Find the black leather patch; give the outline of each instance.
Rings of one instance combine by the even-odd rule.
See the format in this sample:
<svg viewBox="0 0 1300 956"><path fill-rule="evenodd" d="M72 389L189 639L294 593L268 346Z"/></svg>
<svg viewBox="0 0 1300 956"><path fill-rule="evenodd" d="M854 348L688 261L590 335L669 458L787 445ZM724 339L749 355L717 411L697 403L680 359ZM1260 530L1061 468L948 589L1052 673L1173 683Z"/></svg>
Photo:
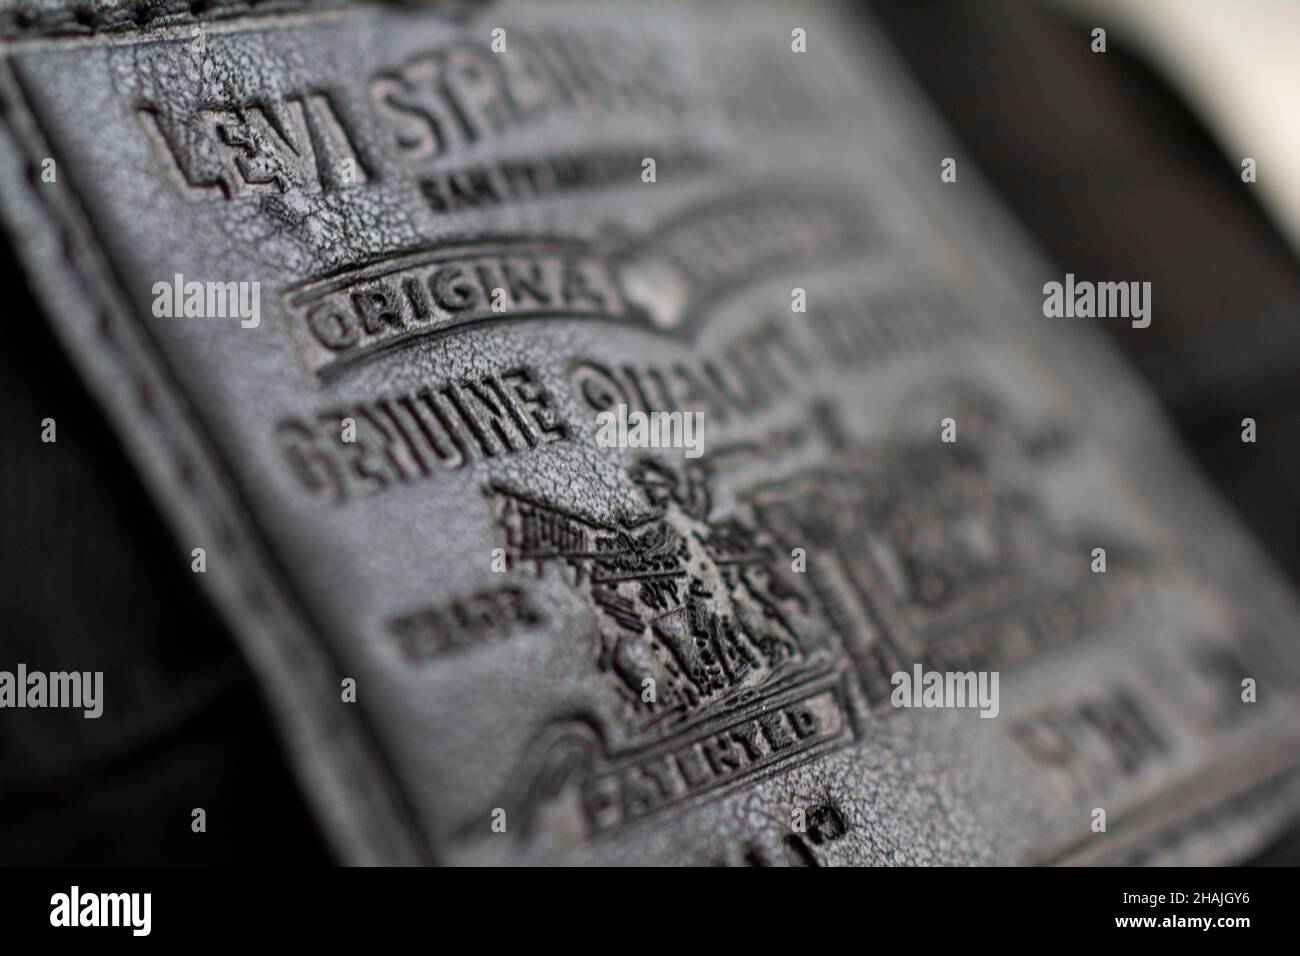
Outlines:
<svg viewBox="0 0 1300 956"><path fill-rule="evenodd" d="M1143 391L1086 325L1042 316L1040 291L1051 272L988 204L971 169L953 191L934 174L949 152L867 25L818 8L804 16L810 53L796 53L780 7L518 4L465 18L367 8L8 47L1 77L0 203L49 317L172 523L182 567L203 557L202 582L238 636L289 741L300 779L343 858L356 861L953 863L1122 858L1161 851L1214 860L1192 821L1242 828L1242 842L1265 840L1297 783L1295 604L1272 571L1190 471ZM897 707L897 674L999 674L1001 699L992 709ZM702 416L698 448L605 447L600 414ZM1107 841L1088 840L1095 807L1109 813ZM1239 696L1246 676L1269 688L1249 706Z"/></svg>

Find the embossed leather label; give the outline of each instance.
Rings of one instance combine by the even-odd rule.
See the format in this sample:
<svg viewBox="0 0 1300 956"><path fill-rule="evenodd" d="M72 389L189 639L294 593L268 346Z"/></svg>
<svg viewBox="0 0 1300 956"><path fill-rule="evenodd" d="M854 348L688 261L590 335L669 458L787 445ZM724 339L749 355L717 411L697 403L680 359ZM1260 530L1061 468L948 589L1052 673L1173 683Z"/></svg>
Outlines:
<svg viewBox="0 0 1300 956"><path fill-rule="evenodd" d="M208 586L265 683L305 785L344 858L357 861L954 863L1125 857L1173 842L1198 819L1296 784L1296 605L1180 458L1144 393L1084 326L1045 320L1035 307L1047 269L990 207L973 174L957 189L940 183L933 127L868 23L835 7L799 6L808 52L791 50L788 5L507 4L463 18L371 7L212 22L197 43L190 24L101 38L9 43L4 49L3 209L50 316L175 525L179 556L205 548ZM894 675L922 671L1000 674L999 712L895 707ZM701 414L703 453L602 445L599 415ZM1103 850L1088 842L1091 808L1107 807L1112 835ZM55 159L57 184L23 181L21 169ZM1257 705L1240 704L1240 678L1268 680Z"/></svg>

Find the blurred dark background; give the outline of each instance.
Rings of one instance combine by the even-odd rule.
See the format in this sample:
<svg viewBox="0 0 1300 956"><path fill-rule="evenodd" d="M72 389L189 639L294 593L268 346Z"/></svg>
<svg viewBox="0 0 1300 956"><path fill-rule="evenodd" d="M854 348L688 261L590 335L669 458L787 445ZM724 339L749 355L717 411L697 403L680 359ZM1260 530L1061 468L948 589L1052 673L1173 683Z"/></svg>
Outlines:
<svg viewBox="0 0 1300 956"><path fill-rule="evenodd" d="M317 863L329 854L298 793L248 667L179 559L157 510L139 485L115 437L64 357L7 253L3 281L9 306L0 353L0 662L40 661L42 669L95 669L112 660L114 705L80 734L47 732L51 711L10 711L0 723L0 863ZM1239 158L1226 156L1175 94L1112 36L1105 57L1090 54L1087 28L1032 3L876 0L868 5L983 174L1058 266L1081 277L1150 279L1160 314L1147 330L1103 324L1163 401L1189 449L1292 579L1300 582L1300 537L1297 526L1300 461L1300 264L1238 176ZM1300 828L1253 862L1286 863L1300 859ZM58 420L58 443L47 447L32 440L45 416ZM1258 420L1258 443L1240 442L1240 419ZM208 833L190 832L190 812L207 809Z"/></svg>
<svg viewBox="0 0 1300 956"><path fill-rule="evenodd" d="M1058 267L1083 279L1151 280L1157 318L1144 330L1122 323L1100 323L1158 393L1187 446L1294 581L1300 581L1300 282L1300 261L1258 203L1258 190L1240 180L1240 156L1228 156L1168 85L1125 48L1122 33L1110 29L1106 54L1091 53L1091 23L1075 22L1038 3L991 3L974 0L874 0L869 5L917 80L990 183ZM1254 445L1241 442L1241 419L1255 418L1259 437Z"/></svg>

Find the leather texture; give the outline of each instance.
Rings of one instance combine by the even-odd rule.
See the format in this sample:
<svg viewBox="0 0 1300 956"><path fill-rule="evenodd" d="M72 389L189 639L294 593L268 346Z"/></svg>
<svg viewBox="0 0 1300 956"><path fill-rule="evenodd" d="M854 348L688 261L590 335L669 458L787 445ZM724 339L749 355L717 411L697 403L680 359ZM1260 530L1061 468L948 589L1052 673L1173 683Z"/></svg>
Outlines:
<svg viewBox="0 0 1300 956"><path fill-rule="evenodd" d="M209 23L228 17L244 17L337 7L344 3L330 0L78 0L5 0L0 5L0 36L8 38L29 38L43 36L70 36L139 30L159 27Z"/></svg>
<svg viewBox="0 0 1300 956"><path fill-rule="evenodd" d="M4 46L0 203L39 302L164 514L181 568L204 548L203 587L260 681L297 776L337 857L352 863L907 863L1228 861L1264 846L1282 827L1299 791L1294 595L1187 462L1146 390L1091 327L1042 318L1039 289L1055 272L1017 233L919 99L870 23L830 5L799 14L811 52L791 51L789 13L775 5L517 4L467 16L357 6L311 17L150 24L111 44L92 38ZM1001 673L1000 714L890 707L890 676L914 668ZM596 415L622 404L644 411L703 411L704 456L600 447ZM259 321L168 314L171 282L259 284ZM960 157L960 189L932 174L948 155ZM1241 678L1260 680L1259 703L1240 702ZM1105 575L1088 570L1096 546L1110 552ZM791 312L791 288L807 291L808 313ZM1108 810L1108 833L1090 832L1095 808ZM956 423L956 444L938 440L944 418Z"/></svg>

